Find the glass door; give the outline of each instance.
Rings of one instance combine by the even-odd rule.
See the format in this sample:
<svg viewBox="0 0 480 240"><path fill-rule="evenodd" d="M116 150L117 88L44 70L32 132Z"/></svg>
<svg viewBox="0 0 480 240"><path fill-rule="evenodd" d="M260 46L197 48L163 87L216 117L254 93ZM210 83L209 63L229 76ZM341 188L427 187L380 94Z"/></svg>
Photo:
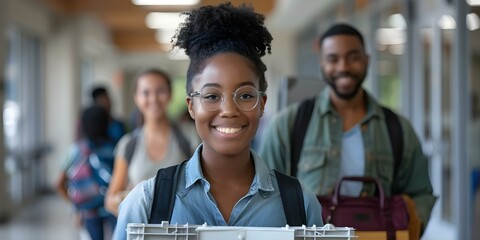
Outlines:
<svg viewBox="0 0 480 240"><path fill-rule="evenodd" d="M458 31L463 31L459 24L459 20L454 17L460 13L457 9L461 3L457 5L436 0L420 1L417 12L430 12L419 17L416 31L420 34L421 40L418 44L418 51L414 52L414 59L416 65L422 66L421 75L418 81L422 81L423 85L422 93L423 105L413 106L417 112L422 112L421 124L422 128L419 133L424 141L424 150L430 160L430 172L434 193L438 198L431 216L430 221L422 240L443 240L456 239L460 236L470 236L465 232L472 230L462 222L470 217L463 213L472 209L461 201L467 197L459 188L466 189L463 183L462 168L462 152L464 148L460 143L465 134L462 130L462 118L458 109L465 109L467 106L459 93L464 90L459 71L466 66L458 61L466 57L459 46L463 37Z"/></svg>
<svg viewBox="0 0 480 240"><path fill-rule="evenodd" d="M41 145L41 122L41 83L40 58L41 54L40 41L36 38L23 32L17 28L13 28L8 31L8 41L5 86L5 95L3 111L4 137L6 156L5 163L6 169L9 174L7 181L9 181L9 194L11 199L14 204L19 205L25 200L35 195L43 186L43 164L39 160L44 149Z"/></svg>
<svg viewBox="0 0 480 240"><path fill-rule="evenodd" d="M434 194L438 197L426 234L426 239L455 239L455 232L450 230L454 229L452 214L453 209L452 178L452 153L451 148L452 144L451 131L451 96L450 92L451 88L452 64L452 30L448 29L441 29L437 25L421 28L423 35L422 43L424 51L423 53L424 83L424 120L423 137L425 140L425 153L430 157L430 173L434 190Z"/></svg>

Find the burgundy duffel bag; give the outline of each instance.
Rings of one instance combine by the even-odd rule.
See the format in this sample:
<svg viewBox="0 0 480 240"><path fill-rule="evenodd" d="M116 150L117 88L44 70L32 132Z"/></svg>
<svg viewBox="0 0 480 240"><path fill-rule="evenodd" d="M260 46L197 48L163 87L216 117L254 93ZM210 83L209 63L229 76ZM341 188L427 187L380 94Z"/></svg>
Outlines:
<svg viewBox="0 0 480 240"><path fill-rule="evenodd" d="M396 230L408 230L409 219L408 210L403 198L400 194L389 197L385 197L381 183L377 179L369 177L343 177L336 185L332 196L317 196L318 199L322 206L322 216L325 223L330 223L336 226L343 227L352 227L360 231L387 231L387 240L394 240ZM362 197L356 197L340 196L340 191L341 183L345 181L355 181L365 183L376 184L378 196Z"/></svg>

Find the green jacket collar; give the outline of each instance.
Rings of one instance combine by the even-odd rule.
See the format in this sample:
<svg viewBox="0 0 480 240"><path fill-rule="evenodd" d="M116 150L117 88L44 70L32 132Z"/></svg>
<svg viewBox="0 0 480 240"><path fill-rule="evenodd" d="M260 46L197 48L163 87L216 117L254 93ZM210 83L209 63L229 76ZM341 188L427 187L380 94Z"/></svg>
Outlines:
<svg viewBox="0 0 480 240"><path fill-rule="evenodd" d="M317 107L320 103L320 116L324 116L328 114L332 114L335 116L339 116L337 111L333 107L329 94L332 88L328 87L325 87L320 93L316 101ZM363 88L361 89L365 92L367 108L367 113L362 122L362 123L374 118L378 117L384 119L380 104Z"/></svg>

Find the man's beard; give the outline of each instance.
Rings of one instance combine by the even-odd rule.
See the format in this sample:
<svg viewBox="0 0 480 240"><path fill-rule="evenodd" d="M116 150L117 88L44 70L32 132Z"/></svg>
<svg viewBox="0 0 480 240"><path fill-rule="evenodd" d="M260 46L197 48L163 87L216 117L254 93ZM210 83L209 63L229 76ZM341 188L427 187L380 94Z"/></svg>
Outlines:
<svg viewBox="0 0 480 240"><path fill-rule="evenodd" d="M363 76L359 77L350 73L341 73L336 75L332 78L329 78L322 69L321 72L325 82L331 87L335 94L335 95L344 100L350 100L356 96L361 89L363 83L366 75L366 73L363 74ZM341 77L346 77L344 76L350 77L356 80L354 89L352 91L345 93L340 92L335 84L336 80L337 79Z"/></svg>

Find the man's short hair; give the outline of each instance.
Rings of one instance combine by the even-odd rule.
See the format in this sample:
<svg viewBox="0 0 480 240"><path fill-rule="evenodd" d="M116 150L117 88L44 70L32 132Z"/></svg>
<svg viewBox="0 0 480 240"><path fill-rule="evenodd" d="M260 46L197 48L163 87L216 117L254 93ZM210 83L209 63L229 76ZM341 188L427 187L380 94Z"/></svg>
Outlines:
<svg viewBox="0 0 480 240"><path fill-rule="evenodd" d="M339 35L349 35L357 37L360 41L363 47L365 48L362 34L354 27L351 25L344 23L338 23L333 25L323 33L319 40L319 46L321 47L323 43L324 39L325 39L332 36Z"/></svg>

